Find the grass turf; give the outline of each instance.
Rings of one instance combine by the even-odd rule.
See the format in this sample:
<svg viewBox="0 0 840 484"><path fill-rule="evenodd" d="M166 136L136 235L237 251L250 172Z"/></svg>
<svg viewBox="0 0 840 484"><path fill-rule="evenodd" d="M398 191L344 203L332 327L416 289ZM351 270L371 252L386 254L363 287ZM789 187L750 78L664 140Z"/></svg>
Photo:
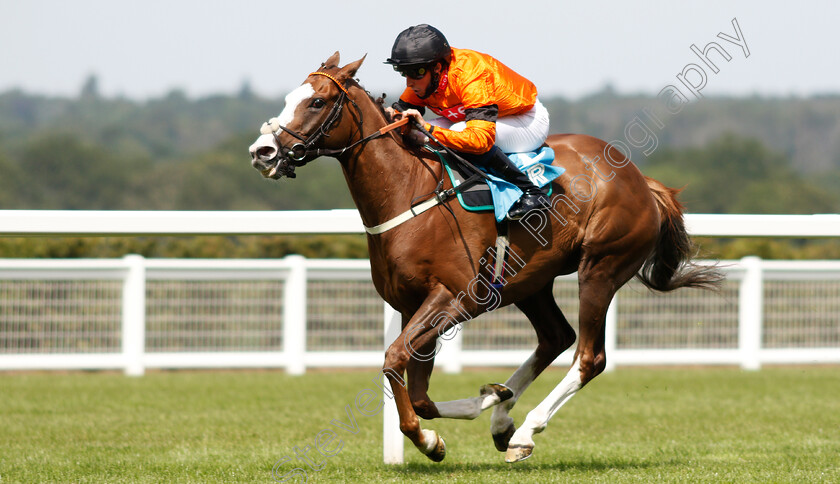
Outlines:
<svg viewBox="0 0 840 484"><path fill-rule="evenodd" d="M382 465L382 415L364 416L354 407L357 394L373 386L375 370L320 372L294 378L279 372L153 372L140 379L111 373L21 373L0 375L0 483L87 482L272 482L272 466L284 457L291 457L276 473L302 482L302 468L311 482L733 482L840 482L840 367L795 367L746 372L728 368L649 369L623 368L597 378L558 412L545 431L535 437L536 448L530 460L506 465L489 436L489 411L474 421L435 420L422 425L439 431L447 441L448 455L442 463L428 462L406 439L406 465ZM476 395L480 384L507 379L509 369L433 375L431 397L440 401ZM518 422L564 376L565 370L551 369L532 385L511 413ZM334 430L337 440L320 444L335 455L326 458L314 449L316 436L324 429ZM317 472L294 457L306 447ZM356 423L346 413L348 404ZM332 423L334 419L352 430Z"/></svg>

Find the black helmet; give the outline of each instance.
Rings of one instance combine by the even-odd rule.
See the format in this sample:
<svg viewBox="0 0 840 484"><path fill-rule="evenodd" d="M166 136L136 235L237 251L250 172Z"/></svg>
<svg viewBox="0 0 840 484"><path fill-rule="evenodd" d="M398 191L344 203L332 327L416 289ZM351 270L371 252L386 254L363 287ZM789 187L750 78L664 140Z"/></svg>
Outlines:
<svg viewBox="0 0 840 484"><path fill-rule="evenodd" d="M448 59L451 53L450 46L444 35L437 29L427 24L422 24L410 27L399 34L392 48L391 57L384 62L395 66L424 64L431 64L441 60Z"/></svg>

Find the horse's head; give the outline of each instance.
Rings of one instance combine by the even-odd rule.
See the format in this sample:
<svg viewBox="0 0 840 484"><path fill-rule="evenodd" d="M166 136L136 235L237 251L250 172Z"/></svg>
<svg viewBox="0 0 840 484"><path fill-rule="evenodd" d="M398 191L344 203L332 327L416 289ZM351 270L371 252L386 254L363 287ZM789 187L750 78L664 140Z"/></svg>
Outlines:
<svg viewBox="0 0 840 484"><path fill-rule="evenodd" d="M304 165L318 156L331 153L320 148L340 148L346 145L351 130L342 123L342 113L348 101L354 103L346 86L348 80L354 77L364 58L339 68L339 53L335 52L317 71L310 74L303 84L285 96L285 107L278 117L271 119L260 128L261 135L249 149L252 160L252 166L267 178L295 177L295 168Z"/></svg>

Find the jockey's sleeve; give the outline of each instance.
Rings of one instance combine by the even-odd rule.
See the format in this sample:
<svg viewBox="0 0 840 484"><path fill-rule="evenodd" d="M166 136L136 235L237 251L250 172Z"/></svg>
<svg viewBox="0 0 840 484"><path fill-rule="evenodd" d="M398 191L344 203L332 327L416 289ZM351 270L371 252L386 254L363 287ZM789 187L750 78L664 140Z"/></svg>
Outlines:
<svg viewBox="0 0 840 484"><path fill-rule="evenodd" d="M425 115L425 107L408 102L401 98L391 106L394 108L402 112L408 109L415 109L419 111L421 115Z"/></svg>
<svg viewBox="0 0 840 484"><path fill-rule="evenodd" d="M437 129L433 132L438 140L447 147L467 153L482 154L487 152L495 145L496 135L496 123L499 113L498 94L496 74L488 65L473 69L451 68L448 74L448 87L460 106L452 106L462 109L466 126L460 132L446 129ZM454 98L446 99L453 105Z"/></svg>
<svg viewBox="0 0 840 484"><path fill-rule="evenodd" d="M482 154L487 152L495 145L496 133L496 121L498 117L498 108L496 104L465 109L465 115L466 127L461 131L456 131L435 127L433 133L436 139L442 144L457 151L476 154ZM431 129L431 125L427 123L426 129Z"/></svg>

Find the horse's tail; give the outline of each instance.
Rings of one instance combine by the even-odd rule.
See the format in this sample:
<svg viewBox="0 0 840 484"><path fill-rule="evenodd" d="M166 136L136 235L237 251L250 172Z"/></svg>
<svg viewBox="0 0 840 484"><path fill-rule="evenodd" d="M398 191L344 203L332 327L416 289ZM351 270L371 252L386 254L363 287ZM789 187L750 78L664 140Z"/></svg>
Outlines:
<svg viewBox="0 0 840 484"><path fill-rule="evenodd" d="M677 201L676 196L680 190L670 188L651 178L645 177L660 213L661 223L659 235L654 249L637 274L637 278L649 288L659 291L669 291L682 287L691 287L711 289L718 289L724 276L717 270L716 266L704 266L693 263L694 247L685 227L683 216L683 206Z"/></svg>

